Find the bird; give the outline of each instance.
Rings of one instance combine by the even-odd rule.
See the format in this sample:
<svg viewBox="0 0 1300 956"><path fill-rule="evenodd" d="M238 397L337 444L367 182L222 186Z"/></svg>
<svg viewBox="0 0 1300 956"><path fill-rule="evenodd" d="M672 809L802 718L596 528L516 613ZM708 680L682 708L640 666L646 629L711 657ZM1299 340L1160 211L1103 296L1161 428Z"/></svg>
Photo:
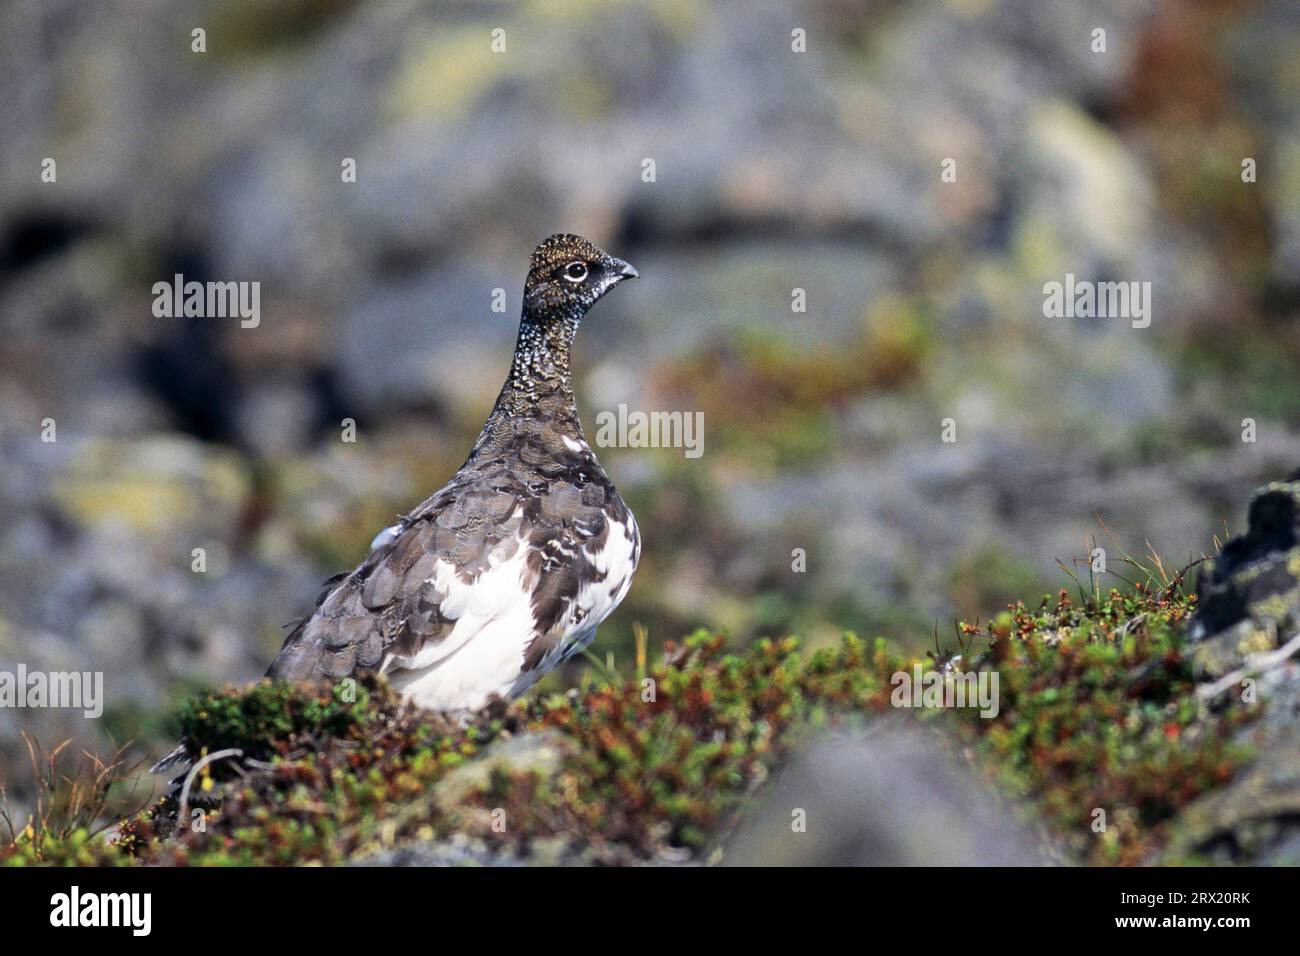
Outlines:
<svg viewBox="0 0 1300 956"><path fill-rule="evenodd" d="M312 614L295 624L266 674L275 681L311 684L377 671L412 705L463 715L482 708L495 698L516 699L546 674L591 644L597 628L625 598L640 558L641 538L635 519L586 440L577 408L570 364L574 340L584 316L600 299L639 271L579 235L563 233L547 237L532 253L524 285L517 341L508 375L464 464L445 485L372 539L368 555L352 570L326 581Z"/></svg>

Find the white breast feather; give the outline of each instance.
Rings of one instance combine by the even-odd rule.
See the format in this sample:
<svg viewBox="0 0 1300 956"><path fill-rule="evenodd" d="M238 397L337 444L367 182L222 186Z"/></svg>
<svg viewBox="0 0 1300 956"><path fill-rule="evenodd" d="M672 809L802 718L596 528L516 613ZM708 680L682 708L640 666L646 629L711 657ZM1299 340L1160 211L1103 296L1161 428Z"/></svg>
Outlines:
<svg viewBox="0 0 1300 956"><path fill-rule="evenodd" d="M627 526L612 524L604 545L600 550L584 549L584 555L597 571L605 572L604 578L581 585L576 597L566 609L555 628L561 635L555 649L546 659L537 676L594 640L596 628L618 607L630 587L636 564L635 560L637 533L635 521L629 512Z"/></svg>
<svg viewBox="0 0 1300 956"><path fill-rule="evenodd" d="M521 543L509 558L494 563L470 584L459 580L451 563L439 561L429 582L442 597L439 606L441 615L455 622L449 634L439 640L429 641L412 656L391 656L382 667L393 686L418 705L435 709L469 709L482 706L493 693L505 694L519 674L526 645L536 628L529 590L524 587L527 547Z"/></svg>
<svg viewBox="0 0 1300 956"><path fill-rule="evenodd" d="M626 596L635 569L636 525L629 513L628 525L611 524L605 543L599 550L583 549L584 556L603 577L583 585L555 626L561 637L540 667L526 673L522 671L525 654L537 630L531 591L525 584L529 548L522 542L509 558L494 563L473 582L466 584L457 577L453 565L439 561L430 582L440 596L440 614L455 623L448 636L428 643L411 656L390 656L381 667L394 687L419 706L442 710L479 708L494 694L514 697L535 683L546 671L594 638L596 626L606 619Z"/></svg>
<svg viewBox="0 0 1300 956"><path fill-rule="evenodd" d="M635 566L634 562L636 531L635 522L629 511L627 526L611 524L604 547L598 551L584 549L584 553L598 572L605 572L604 578L581 586L575 604L582 612L581 628L593 628L609 616L624 598L630 586Z"/></svg>

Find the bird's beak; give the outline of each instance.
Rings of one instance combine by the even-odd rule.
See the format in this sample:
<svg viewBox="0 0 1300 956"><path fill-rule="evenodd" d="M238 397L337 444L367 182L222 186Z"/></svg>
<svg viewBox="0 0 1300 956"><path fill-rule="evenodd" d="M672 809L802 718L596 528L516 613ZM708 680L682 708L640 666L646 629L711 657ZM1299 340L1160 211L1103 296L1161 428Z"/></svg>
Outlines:
<svg viewBox="0 0 1300 956"><path fill-rule="evenodd" d="M639 278L639 272L629 263L623 260L611 257L610 272L621 281L628 278Z"/></svg>

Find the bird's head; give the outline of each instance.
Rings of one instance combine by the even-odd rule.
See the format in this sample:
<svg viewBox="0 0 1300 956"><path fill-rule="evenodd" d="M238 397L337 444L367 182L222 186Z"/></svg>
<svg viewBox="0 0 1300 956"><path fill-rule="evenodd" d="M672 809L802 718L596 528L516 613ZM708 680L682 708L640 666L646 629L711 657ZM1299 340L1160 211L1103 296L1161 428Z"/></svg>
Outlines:
<svg viewBox="0 0 1300 956"><path fill-rule="evenodd" d="M625 279L638 277L638 272L629 263L611 256L586 239L573 234L557 234L549 237L539 245L532 255L524 290L524 307L526 313L543 320L579 319L607 292Z"/></svg>

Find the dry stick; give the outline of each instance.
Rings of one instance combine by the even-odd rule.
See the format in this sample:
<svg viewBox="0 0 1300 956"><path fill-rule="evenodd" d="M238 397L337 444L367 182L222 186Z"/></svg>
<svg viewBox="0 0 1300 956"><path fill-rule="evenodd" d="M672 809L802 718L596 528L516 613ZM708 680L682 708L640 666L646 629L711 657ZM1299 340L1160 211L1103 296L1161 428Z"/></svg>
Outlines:
<svg viewBox="0 0 1300 956"><path fill-rule="evenodd" d="M187 776L182 788L178 808L177 825L184 828L188 826L187 821L190 789L195 776L204 768L215 760L233 756L240 757L244 754L241 749L232 748L210 754L197 761Z"/></svg>
<svg viewBox="0 0 1300 956"><path fill-rule="evenodd" d="M1300 633L1296 633L1283 647L1254 658L1250 665L1238 669L1222 677L1212 684L1198 688L1197 695L1204 700L1208 700L1237 684L1250 673L1261 673L1286 662L1296 651L1300 650Z"/></svg>

